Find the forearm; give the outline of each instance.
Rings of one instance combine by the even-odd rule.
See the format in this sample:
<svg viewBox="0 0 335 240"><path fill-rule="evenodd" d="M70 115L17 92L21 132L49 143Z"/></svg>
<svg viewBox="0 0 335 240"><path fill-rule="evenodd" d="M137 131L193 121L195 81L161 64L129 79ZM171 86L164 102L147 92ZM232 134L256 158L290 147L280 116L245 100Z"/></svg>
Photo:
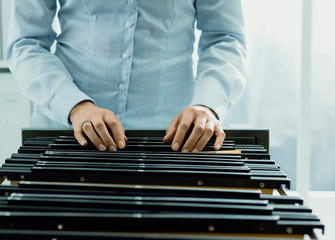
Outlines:
<svg viewBox="0 0 335 240"><path fill-rule="evenodd" d="M18 82L22 93L36 104L43 112L48 117L64 124L68 127L68 115L72 108L79 102L89 98L76 87L71 76L61 61L54 55L50 53L50 47L55 38L55 34L51 26L56 10L56 1L44 1L40 0L30 1L14 0L12 3L12 17L9 36L9 46L7 52L7 59L10 69L14 75ZM29 18L29 22L25 21Z"/></svg>
<svg viewBox="0 0 335 240"><path fill-rule="evenodd" d="M244 91L245 85L245 61L246 55L245 38L243 28L243 19L241 10L240 1L234 0L221 1L217 0L204 1L198 0L197 5L198 22L197 26L202 32L199 43L199 58L194 98L191 103L193 105L203 105L208 107L217 113L221 122L224 118L228 109L238 101Z"/></svg>

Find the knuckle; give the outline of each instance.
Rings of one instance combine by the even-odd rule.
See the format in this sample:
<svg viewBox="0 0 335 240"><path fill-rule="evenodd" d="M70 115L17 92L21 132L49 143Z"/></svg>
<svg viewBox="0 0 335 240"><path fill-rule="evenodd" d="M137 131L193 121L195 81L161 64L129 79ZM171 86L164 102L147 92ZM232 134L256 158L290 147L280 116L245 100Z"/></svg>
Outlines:
<svg viewBox="0 0 335 240"><path fill-rule="evenodd" d="M84 132L86 132L90 130L91 128L91 124L87 124L89 123L85 124L84 124L82 128Z"/></svg>
<svg viewBox="0 0 335 240"><path fill-rule="evenodd" d="M97 121L94 125L96 129L102 129L104 126L104 122L100 121Z"/></svg>
<svg viewBox="0 0 335 240"><path fill-rule="evenodd" d="M187 122L183 122L180 124L180 128L183 130L188 130L189 128L189 124Z"/></svg>
<svg viewBox="0 0 335 240"><path fill-rule="evenodd" d="M111 120L109 124L111 128L116 128L118 126L118 122L116 120L112 120L112 122Z"/></svg>
<svg viewBox="0 0 335 240"><path fill-rule="evenodd" d="M214 132L214 129L210 127L206 127L205 132L206 134L212 136Z"/></svg>
<svg viewBox="0 0 335 240"><path fill-rule="evenodd" d="M202 117L208 116L207 115L207 111L202 109L198 110L198 115Z"/></svg>
<svg viewBox="0 0 335 240"><path fill-rule="evenodd" d="M206 128L202 125L198 125L194 127L194 131L197 133L203 133L205 129Z"/></svg>
<svg viewBox="0 0 335 240"><path fill-rule="evenodd" d="M189 111L192 113L196 113L197 111L198 110L194 107L192 106L188 108L188 112Z"/></svg>
<svg viewBox="0 0 335 240"><path fill-rule="evenodd" d="M103 109L101 112L102 117L105 122L109 122L115 120L113 119L117 118L115 114L111 111L107 109Z"/></svg>
<svg viewBox="0 0 335 240"><path fill-rule="evenodd" d="M110 110L106 109L101 109L101 114L104 115L104 116L112 113Z"/></svg>

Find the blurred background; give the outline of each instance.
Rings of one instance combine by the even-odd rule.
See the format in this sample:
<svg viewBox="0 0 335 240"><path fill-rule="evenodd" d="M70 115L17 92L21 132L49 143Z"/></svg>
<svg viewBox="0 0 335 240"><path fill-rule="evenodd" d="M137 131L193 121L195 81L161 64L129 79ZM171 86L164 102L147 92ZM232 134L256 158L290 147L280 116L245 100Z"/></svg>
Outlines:
<svg viewBox="0 0 335 240"><path fill-rule="evenodd" d="M335 33L331 25L335 18L335 2L331 0L257 0L242 0L245 19L245 28L247 36L248 60L247 87L245 93L239 103L231 109L224 123L224 128L231 129L270 129L270 142L272 159L276 161L292 180L292 189L295 190L297 185L297 172L306 183L300 180L300 184L305 185L308 190L311 205L315 204L319 212L323 216L335 215L335 210L324 209L318 208L323 203L313 201L317 199L335 200L335 46ZM5 62L5 52L7 41L11 0L0 0L0 134L0 164L16 150L21 144L21 128L29 127L32 103L28 100L21 96L17 85L10 73ZM308 156L306 162L308 168L297 169L297 157L300 151L308 151ZM307 89L310 93L306 102L299 103L301 94L306 90L303 84L305 73L310 77ZM305 42L310 43L310 65L303 65L305 50L302 46ZM298 150L299 137L310 136L310 145L302 145L308 148ZM303 33L304 26L311 31L309 36ZM302 109L307 109L310 114L301 116ZM307 129L301 127L305 121L309 123ZM59 28L56 20L54 26L59 33ZM195 50L194 58L196 66L197 55ZM326 239L335 239L335 233L333 238L329 235ZM304 7L304 2L313 3ZM196 37L201 34L196 30ZM326 226L326 231L332 231ZM304 165L304 158L300 162Z"/></svg>

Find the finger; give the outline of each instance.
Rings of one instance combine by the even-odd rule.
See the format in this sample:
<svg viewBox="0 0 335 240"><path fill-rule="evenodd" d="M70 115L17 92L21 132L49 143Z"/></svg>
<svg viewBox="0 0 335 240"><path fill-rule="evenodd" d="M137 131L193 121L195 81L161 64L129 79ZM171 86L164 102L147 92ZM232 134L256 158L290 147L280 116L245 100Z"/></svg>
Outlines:
<svg viewBox="0 0 335 240"><path fill-rule="evenodd" d="M107 149L100 137L97 134L91 122L87 122L82 126L82 130L91 141L99 150L104 151Z"/></svg>
<svg viewBox="0 0 335 240"><path fill-rule="evenodd" d="M184 140L185 136L194 120L194 115L192 114L184 114L178 126L176 133L174 137L171 145L173 150L176 151L179 149Z"/></svg>
<svg viewBox="0 0 335 240"><path fill-rule="evenodd" d="M113 136L115 142L118 148L121 149L125 148L125 143L127 139L127 138L124 133L125 133L125 131L121 123L117 117L111 112L104 117L105 121Z"/></svg>
<svg viewBox="0 0 335 240"><path fill-rule="evenodd" d="M94 128L96 132L103 142L104 143L103 145L111 151L116 151L117 149L117 147L106 126L105 122L101 119L99 117L99 119L92 121ZM99 145L99 149L103 151L103 147Z"/></svg>
<svg viewBox="0 0 335 240"><path fill-rule="evenodd" d="M178 127L178 117L176 117L176 118L172 120L166 131L166 134L164 138L163 139L163 140L165 143L169 143L173 140L173 136L174 137Z"/></svg>
<svg viewBox="0 0 335 240"><path fill-rule="evenodd" d="M198 142L197 142L195 146L192 150L192 152L199 152L203 150L203 149L211 138L214 133L214 127L215 123L212 121L208 121L204 130L203 134L200 138Z"/></svg>
<svg viewBox="0 0 335 240"><path fill-rule="evenodd" d="M219 150L221 147L226 136L226 135L222 128L220 124L217 124L214 129L216 137L215 143L214 144L214 148L215 150Z"/></svg>
<svg viewBox="0 0 335 240"><path fill-rule="evenodd" d="M208 117L199 117L197 118L192 131L189 137L185 143L183 147L182 152L189 152L192 150L203 134L206 126L207 118Z"/></svg>
<svg viewBox="0 0 335 240"><path fill-rule="evenodd" d="M74 135L76 139L80 145L85 146L87 145L87 141L83 134L83 132L80 125L75 125L77 126L73 126L74 134Z"/></svg>

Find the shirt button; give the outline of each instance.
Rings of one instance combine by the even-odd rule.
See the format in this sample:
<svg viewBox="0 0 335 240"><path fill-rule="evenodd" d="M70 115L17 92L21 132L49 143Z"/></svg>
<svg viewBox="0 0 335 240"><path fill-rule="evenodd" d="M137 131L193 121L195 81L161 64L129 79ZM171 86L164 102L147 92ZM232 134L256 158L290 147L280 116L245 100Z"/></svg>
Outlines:
<svg viewBox="0 0 335 240"><path fill-rule="evenodd" d="M121 83L119 86L119 89L122 90L124 89L124 84Z"/></svg>
<svg viewBox="0 0 335 240"><path fill-rule="evenodd" d="M129 56L128 55L125 51L122 55L122 58L125 59Z"/></svg>
<svg viewBox="0 0 335 240"><path fill-rule="evenodd" d="M128 21L126 21L124 25L125 25L126 28L129 28L130 26L130 22Z"/></svg>

